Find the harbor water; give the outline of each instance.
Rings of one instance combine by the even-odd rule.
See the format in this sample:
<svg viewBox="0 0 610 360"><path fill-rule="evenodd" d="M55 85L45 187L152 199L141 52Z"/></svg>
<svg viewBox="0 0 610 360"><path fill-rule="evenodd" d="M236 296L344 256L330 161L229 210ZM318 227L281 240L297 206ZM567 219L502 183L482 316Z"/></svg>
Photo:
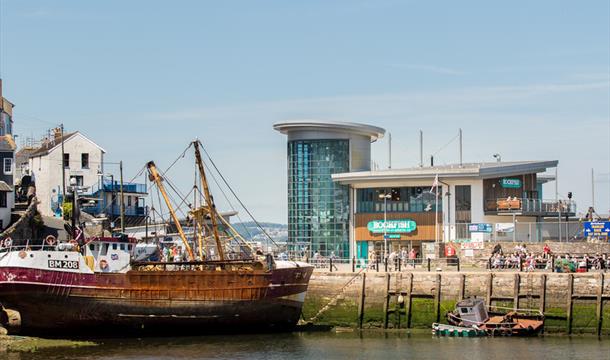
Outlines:
<svg viewBox="0 0 610 360"><path fill-rule="evenodd" d="M600 339L589 336L547 336L532 338L440 338L425 333L408 335L404 333L380 332L343 332L326 332L192 337L176 338L121 339L108 339L96 340L100 345L93 347L69 348L40 350L30 353L18 353L0 354L11 360L32 359L106 359L110 360L127 359L133 360L146 359L262 359L268 360L301 359L459 359L477 360L482 359L607 359L610 355L610 338Z"/></svg>

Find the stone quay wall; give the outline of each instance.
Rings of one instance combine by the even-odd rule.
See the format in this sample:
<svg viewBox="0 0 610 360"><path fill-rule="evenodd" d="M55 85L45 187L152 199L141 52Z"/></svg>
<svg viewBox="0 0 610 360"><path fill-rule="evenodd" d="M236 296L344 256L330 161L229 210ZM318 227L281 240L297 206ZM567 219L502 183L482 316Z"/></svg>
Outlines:
<svg viewBox="0 0 610 360"><path fill-rule="evenodd" d="M574 309L575 328L579 327L578 320L585 327L595 324L596 296L603 295L604 332L610 332L610 275L599 272L579 273L573 274L541 272L496 271L442 272L409 271L387 273L367 271L366 275L365 288L365 323L381 326L385 308L391 308L397 303L398 295L392 295L388 307L386 298L387 292L401 294L407 297L412 284L411 293L416 296L421 295L428 298L412 304L414 316L424 316L425 320L411 327L429 327L437 315L434 305L438 282L440 277L440 321L443 321L445 312L453 310L455 303L462 298L473 297L482 298L493 305L500 305L511 309L515 307L514 299L518 299L518 309L544 309L546 315L555 315L566 318L570 307ZM323 323L347 326L357 326L362 292L362 273L344 273L315 271L310 282L303 313L304 320L314 319L314 323ZM561 329L565 328L566 319L560 324L555 325ZM544 307L541 306L541 296L544 300ZM320 309L327 308L320 314ZM570 281L573 285L570 292ZM404 323L398 327L405 327Z"/></svg>

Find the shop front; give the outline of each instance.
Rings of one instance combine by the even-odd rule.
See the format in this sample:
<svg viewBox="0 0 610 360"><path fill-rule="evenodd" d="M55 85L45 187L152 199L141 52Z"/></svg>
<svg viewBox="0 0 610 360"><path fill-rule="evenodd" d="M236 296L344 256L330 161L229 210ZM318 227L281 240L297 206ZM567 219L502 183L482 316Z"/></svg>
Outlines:
<svg viewBox="0 0 610 360"><path fill-rule="evenodd" d="M374 252L381 259L386 245L388 254L394 251L399 252L404 249L409 252L414 248L419 257L424 258L434 253L435 231L440 231L440 224L437 228L435 221L435 212L422 213L396 212L386 214L386 221L383 213L357 213L355 217L355 226L356 250L358 259L369 259ZM438 212L438 219L442 219L442 214Z"/></svg>

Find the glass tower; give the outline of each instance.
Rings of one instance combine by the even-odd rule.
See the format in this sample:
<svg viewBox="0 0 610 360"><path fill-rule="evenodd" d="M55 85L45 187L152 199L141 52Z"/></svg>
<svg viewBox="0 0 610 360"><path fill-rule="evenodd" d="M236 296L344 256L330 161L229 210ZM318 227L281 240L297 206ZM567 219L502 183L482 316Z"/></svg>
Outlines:
<svg viewBox="0 0 610 360"><path fill-rule="evenodd" d="M342 173L350 171L350 145L348 139L324 139L316 140L307 139L288 141L288 251L291 258L311 257L317 253L324 257L330 256L333 251L336 256L343 258L349 258L349 189L347 185L340 185L332 181L331 175L335 173Z"/></svg>

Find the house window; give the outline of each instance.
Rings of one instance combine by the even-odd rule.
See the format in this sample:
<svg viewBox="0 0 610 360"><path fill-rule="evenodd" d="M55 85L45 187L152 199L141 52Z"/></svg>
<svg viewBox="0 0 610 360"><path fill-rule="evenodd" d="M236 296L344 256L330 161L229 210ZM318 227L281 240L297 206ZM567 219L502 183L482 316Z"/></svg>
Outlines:
<svg viewBox="0 0 610 360"><path fill-rule="evenodd" d="M7 192L3 191L1 192L0 193L0 208L7 208Z"/></svg>
<svg viewBox="0 0 610 360"><path fill-rule="evenodd" d="M11 158L5 158L4 161L3 170L4 174L12 174L13 170L12 172L13 159Z"/></svg>
<svg viewBox="0 0 610 360"><path fill-rule="evenodd" d="M63 156L63 162L64 168L69 168L70 156L70 154L66 153Z"/></svg>
<svg viewBox="0 0 610 360"><path fill-rule="evenodd" d="M90 168L89 167L89 154L87 153L82 153L81 156L81 168L86 169Z"/></svg>

